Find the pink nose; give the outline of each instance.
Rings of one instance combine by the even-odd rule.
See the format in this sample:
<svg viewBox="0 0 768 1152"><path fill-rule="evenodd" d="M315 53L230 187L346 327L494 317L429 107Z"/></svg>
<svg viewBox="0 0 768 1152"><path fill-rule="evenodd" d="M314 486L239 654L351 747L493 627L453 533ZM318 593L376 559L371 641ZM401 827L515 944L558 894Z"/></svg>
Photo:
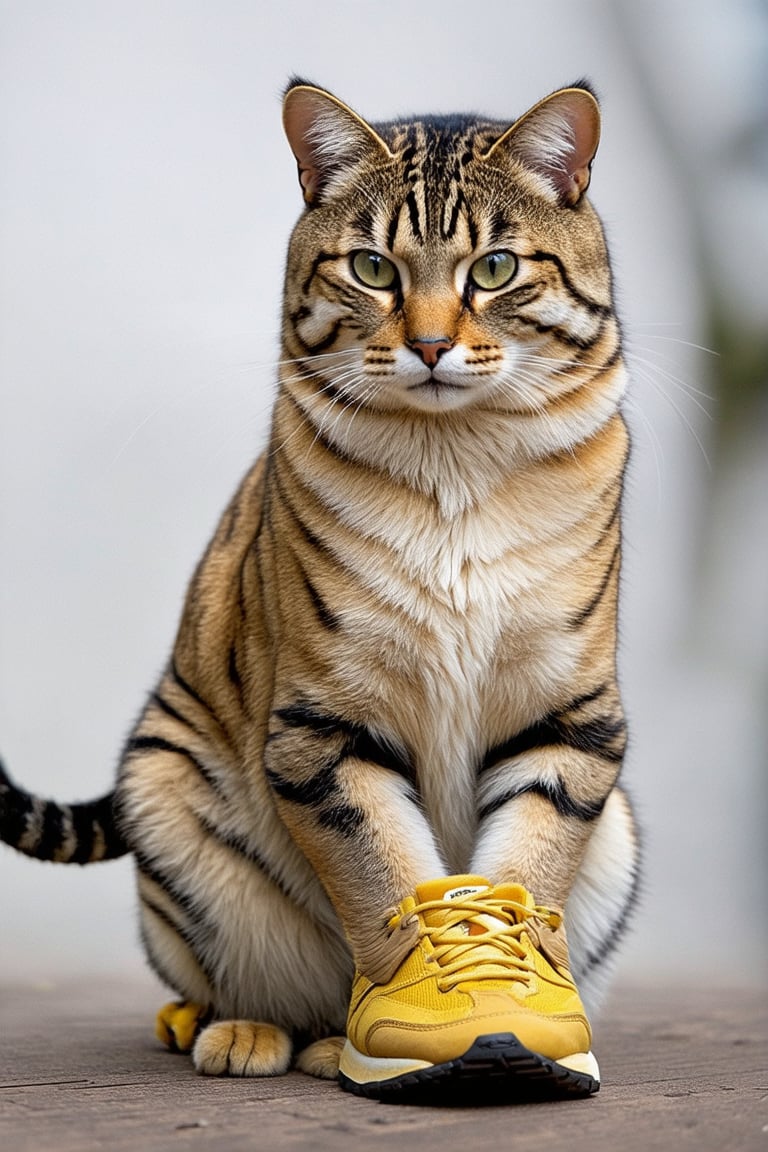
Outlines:
<svg viewBox="0 0 768 1152"><path fill-rule="evenodd" d="M409 347L417 353L428 367L433 368L437 363L441 355L452 347L452 342L446 338L442 337L430 338L417 339L408 341Z"/></svg>

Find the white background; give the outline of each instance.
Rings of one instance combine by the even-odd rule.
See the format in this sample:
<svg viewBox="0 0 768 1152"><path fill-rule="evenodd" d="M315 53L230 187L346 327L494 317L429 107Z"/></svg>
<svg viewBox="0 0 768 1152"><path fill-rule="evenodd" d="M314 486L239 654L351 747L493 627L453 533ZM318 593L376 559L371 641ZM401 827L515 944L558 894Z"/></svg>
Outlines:
<svg viewBox="0 0 768 1152"><path fill-rule="evenodd" d="M618 298L635 366L630 414L635 442L626 507L621 667L632 738L626 775L646 831L644 901L623 954L622 975L633 980L756 982L766 969L764 877L765 649L765 454L757 430L725 468L709 463L713 424L685 387L707 390L712 358L704 354L701 229L724 286L765 319L750 281L766 268L754 172L734 181L728 143L750 120L766 34L756 6L736 1L638 4L589 2L286 0L273 6L250 0L19 0L0 4L0 747L10 772L27 787L68 801L108 791L122 741L170 649L186 582L227 498L265 440L272 394L284 250L300 201L293 160L281 133L279 94L292 72L328 87L371 119L424 111L479 111L512 119L549 91L587 75L602 94L605 127L590 194L605 220L614 258ZM141 968L129 859L84 870L38 864L2 848L0 855L0 981L50 982L71 974L128 973Z"/></svg>

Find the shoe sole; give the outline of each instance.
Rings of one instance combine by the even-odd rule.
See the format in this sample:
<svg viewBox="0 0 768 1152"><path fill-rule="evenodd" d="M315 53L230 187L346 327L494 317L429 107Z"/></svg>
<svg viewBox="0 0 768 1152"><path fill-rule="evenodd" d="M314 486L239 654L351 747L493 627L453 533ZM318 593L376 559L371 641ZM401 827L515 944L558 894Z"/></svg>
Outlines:
<svg viewBox="0 0 768 1152"><path fill-rule="evenodd" d="M600 1083L597 1063L591 1053L568 1058L576 1067L571 1067L529 1050L511 1032L479 1036L464 1054L444 1063L429 1064L381 1079L369 1079L385 1062L366 1059L348 1043L342 1058L338 1081L345 1091L386 1102L460 1106L497 1103L519 1103L531 1101L589 1097L599 1091ZM354 1063L366 1078L354 1079L343 1070L345 1062L350 1072Z"/></svg>

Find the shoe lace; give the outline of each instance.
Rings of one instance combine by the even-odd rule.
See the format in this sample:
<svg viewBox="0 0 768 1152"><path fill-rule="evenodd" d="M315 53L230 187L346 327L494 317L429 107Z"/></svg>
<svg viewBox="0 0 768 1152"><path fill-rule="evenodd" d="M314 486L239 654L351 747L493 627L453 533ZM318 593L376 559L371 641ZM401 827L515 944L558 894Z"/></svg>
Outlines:
<svg viewBox="0 0 768 1152"><path fill-rule="evenodd" d="M530 949L520 940L530 920L539 920L555 931L562 922L562 914L544 906L530 907L509 899L495 898L485 894L483 899L433 900L419 904L403 918L409 922L418 917L420 938L427 937L432 945L431 959L442 968L437 986L447 991L464 981L511 979L527 984L535 970ZM439 911L440 917L427 915Z"/></svg>

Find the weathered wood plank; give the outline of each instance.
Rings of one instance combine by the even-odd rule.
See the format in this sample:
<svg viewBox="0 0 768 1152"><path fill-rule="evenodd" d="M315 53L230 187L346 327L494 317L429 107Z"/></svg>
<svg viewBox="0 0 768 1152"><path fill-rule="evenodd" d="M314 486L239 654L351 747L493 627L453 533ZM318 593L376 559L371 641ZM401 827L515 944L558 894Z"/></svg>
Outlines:
<svg viewBox="0 0 768 1152"><path fill-rule="evenodd" d="M398 1152L446 1152L446 1148L496 1144L505 1149L567 1147L569 1152L724 1149L747 1152L768 1147L768 1045L765 997L757 993L621 990L614 997L597 1028L596 1048L605 1080L600 1094L590 1101L462 1110L387 1106L347 1096L334 1086L295 1073L269 1080L213 1080L196 1077L187 1058L167 1054L151 1039L152 1015L162 996L150 982L122 983L116 980L42 989L0 989L0 1147L17 1152L87 1152L98 1149L127 1150L247 1149L312 1150L377 1149L397 1143Z"/></svg>

